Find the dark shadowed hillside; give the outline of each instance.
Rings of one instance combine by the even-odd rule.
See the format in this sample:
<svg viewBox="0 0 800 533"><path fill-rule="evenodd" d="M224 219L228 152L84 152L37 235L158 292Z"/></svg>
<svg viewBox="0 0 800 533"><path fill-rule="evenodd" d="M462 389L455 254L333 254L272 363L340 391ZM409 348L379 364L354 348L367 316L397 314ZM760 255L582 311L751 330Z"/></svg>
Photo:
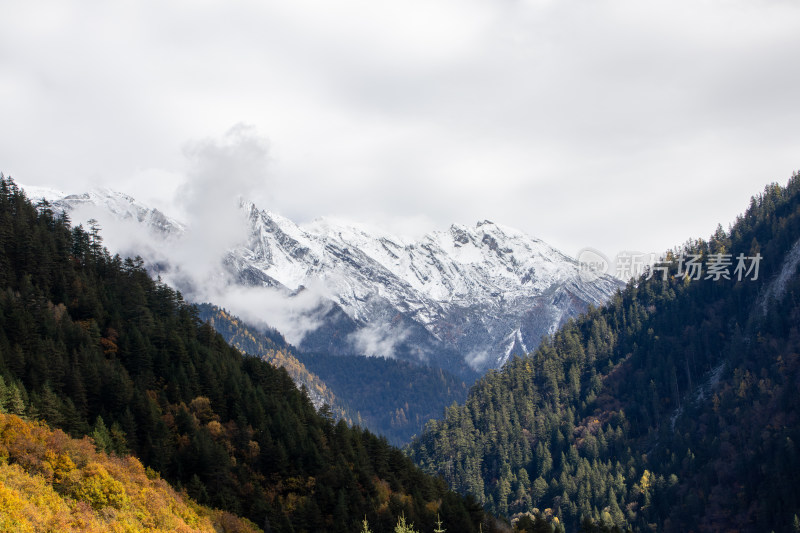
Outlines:
<svg viewBox="0 0 800 533"><path fill-rule="evenodd" d="M442 410L455 402L463 402L467 393L467 385L461 380L441 369L416 365L403 361L386 358L302 353L287 343L279 333L273 330L259 330L211 304L203 304L198 307L201 319L208 322L232 345L246 353L260 357L274 365L285 369L299 387L303 387L317 408L327 404L334 416L366 428L387 438L391 444L401 446L422 430L428 420L441 414Z"/></svg>

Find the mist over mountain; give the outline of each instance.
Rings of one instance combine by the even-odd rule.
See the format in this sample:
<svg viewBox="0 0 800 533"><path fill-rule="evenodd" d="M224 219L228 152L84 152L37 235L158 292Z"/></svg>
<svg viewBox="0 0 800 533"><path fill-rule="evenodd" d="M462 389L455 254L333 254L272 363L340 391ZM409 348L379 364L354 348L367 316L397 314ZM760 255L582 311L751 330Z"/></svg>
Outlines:
<svg viewBox="0 0 800 533"><path fill-rule="evenodd" d="M183 292L190 299L221 304L252 323L271 325L304 352L387 357L443 368L468 379L491 368L499 368L511 355L527 353L568 319L607 301L622 284L608 276L586 278L575 260L538 239L488 220L471 226L455 225L413 241L355 223L322 218L302 226L243 199L236 210L221 216L222 222L235 227L213 232L227 235L227 246L221 246L218 234L208 234L209 220L198 230L141 204L129 196L106 190L57 197L52 191L31 189L33 196L48 197L54 206L70 214L74 221L98 219L111 249L143 257L150 270ZM207 248L221 252L210 256ZM216 212L207 216L212 222Z"/></svg>

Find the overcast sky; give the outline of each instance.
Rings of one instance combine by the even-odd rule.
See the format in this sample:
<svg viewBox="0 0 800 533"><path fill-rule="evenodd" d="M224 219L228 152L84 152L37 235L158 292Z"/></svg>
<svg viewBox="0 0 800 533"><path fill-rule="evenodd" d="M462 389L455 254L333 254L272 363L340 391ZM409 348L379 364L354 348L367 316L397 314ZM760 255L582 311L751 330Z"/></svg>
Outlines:
<svg viewBox="0 0 800 533"><path fill-rule="evenodd" d="M800 2L792 0L586 0L220 1L3 1L0 9L0 170L25 184L53 186L74 193L95 185L120 190L173 213L185 213L193 201L177 198L217 177L234 193L252 196L260 206L301 222L321 216L338 216L409 235L487 219L515 227L573 254L588 245L610 255L624 249L658 253L691 237L707 237L720 221L726 226L768 182L785 182L800 163ZM248 160L242 165L214 164L232 160L207 156L225 150Z"/></svg>

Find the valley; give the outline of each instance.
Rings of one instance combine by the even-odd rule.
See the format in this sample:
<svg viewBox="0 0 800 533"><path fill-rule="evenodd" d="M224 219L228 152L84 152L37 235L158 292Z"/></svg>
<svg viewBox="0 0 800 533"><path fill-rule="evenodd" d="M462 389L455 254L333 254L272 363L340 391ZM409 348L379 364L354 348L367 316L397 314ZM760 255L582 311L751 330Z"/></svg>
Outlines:
<svg viewBox="0 0 800 533"><path fill-rule="evenodd" d="M292 318L323 315L296 345L262 319L255 325L212 303L192 304L163 281L182 269L159 255L157 239L151 258L124 259L105 250L98 219L71 228L67 219L81 211L64 200L31 205L12 180L3 179L6 218L4 279L10 288L2 300L3 410L42 420L75 436L89 434L105 453L134 454L201 504L216 506L277 531L357 528L353 507L367 512L362 527L385 532L409 518L431 530L441 518L461 531L638 531L785 530L797 523L799 459L794 444L800 438L795 393L800 372L797 293L800 232L800 176L795 174L786 186L769 185L731 227L665 252L663 276L645 274L623 286L607 278L594 277L596 285L578 286L574 262L522 236L489 223L428 237L428 244L385 245L380 253L371 248L372 235L328 224L316 236L249 205L251 237L219 259L227 287L238 295L278 290ZM455 293L477 297L467 315L483 307L483 324L512 329L497 369L477 366L458 350L458 339L433 358L445 316L451 321L456 305L441 304L443 286L451 302ZM88 195L91 205L169 241L191 230L125 197L117 205ZM496 301L479 299L521 271L490 272L486 255L520 266L519 250L525 250L543 274L530 297L523 286ZM340 342L373 327L391 328L400 325L423 333L402 335L389 357ZM747 275L691 274L682 267L687 256L708 266L735 257L752 262ZM432 257L448 243L464 241L485 258L467 267ZM307 272L336 281L310 306L292 307L292 298L302 298ZM434 291L413 263L421 252L440 274ZM526 344L525 316L538 317L542 341L533 351ZM416 287L397 273L403 263L418 278ZM337 282L351 287L353 301L336 295ZM576 306L551 315L561 295ZM357 294L375 276L374 298ZM590 300L614 286L606 304ZM341 472L343 463L363 472ZM43 245L19 246L18 238ZM491 315L509 305L502 319Z"/></svg>

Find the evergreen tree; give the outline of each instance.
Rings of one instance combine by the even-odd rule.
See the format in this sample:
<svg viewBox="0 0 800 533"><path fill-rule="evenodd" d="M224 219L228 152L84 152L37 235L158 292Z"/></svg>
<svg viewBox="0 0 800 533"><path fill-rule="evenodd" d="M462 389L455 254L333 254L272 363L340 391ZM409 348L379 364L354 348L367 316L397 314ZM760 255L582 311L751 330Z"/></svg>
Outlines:
<svg viewBox="0 0 800 533"><path fill-rule="evenodd" d="M398 519L398 521L394 529L394 533L419 533L413 528L413 524L407 524L406 520L404 515L401 515Z"/></svg>
<svg viewBox="0 0 800 533"><path fill-rule="evenodd" d="M360 531L360 533L372 533L370 529L369 530L369 525L365 515L363 522L362 520L362 527Z"/></svg>

